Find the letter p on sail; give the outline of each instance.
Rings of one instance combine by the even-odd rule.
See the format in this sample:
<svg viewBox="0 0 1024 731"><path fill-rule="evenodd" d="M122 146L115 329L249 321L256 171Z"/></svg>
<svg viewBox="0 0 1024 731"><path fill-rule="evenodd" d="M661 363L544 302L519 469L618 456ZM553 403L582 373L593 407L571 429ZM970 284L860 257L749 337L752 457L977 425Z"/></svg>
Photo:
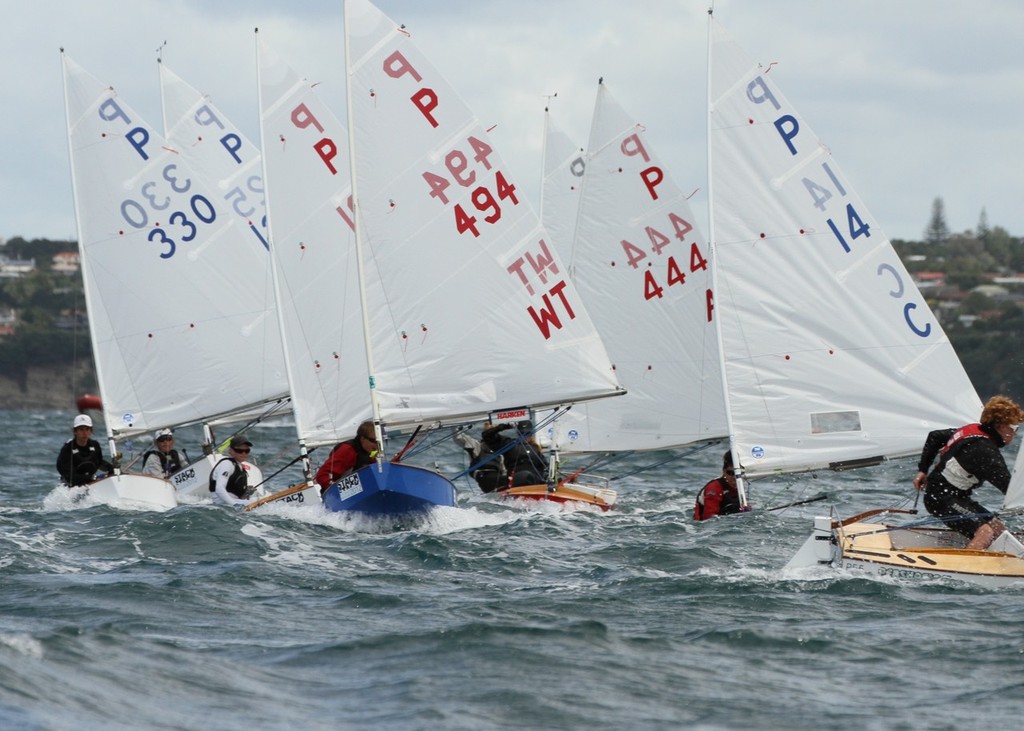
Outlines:
<svg viewBox="0 0 1024 731"><path fill-rule="evenodd" d="M391 78L398 79L408 74L417 82L422 82L422 76L403 55L400 51L395 51L384 60L382 67L385 73ZM438 99L434 90L425 87L420 89L410 97L411 102L435 129L439 125L433 114L438 105Z"/></svg>
<svg viewBox="0 0 1024 731"><path fill-rule="evenodd" d="M780 110L781 106L768 87L763 78L759 77L749 83L747 87L747 98L752 102L756 104L760 104L767 101L771 103L775 110Z"/></svg>

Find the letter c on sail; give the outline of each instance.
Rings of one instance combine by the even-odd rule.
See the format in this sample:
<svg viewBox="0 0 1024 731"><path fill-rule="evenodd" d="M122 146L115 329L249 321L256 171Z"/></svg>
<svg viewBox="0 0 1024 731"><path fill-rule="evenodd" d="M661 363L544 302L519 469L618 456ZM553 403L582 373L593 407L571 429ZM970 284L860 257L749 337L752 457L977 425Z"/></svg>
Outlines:
<svg viewBox="0 0 1024 731"><path fill-rule="evenodd" d="M905 286L897 270L890 264L880 264L878 267L877 273L881 276L884 270L890 272L895 280L898 289L894 291L890 291L890 296L897 298L902 297L905 290Z"/></svg>
<svg viewBox="0 0 1024 731"><path fill-rule="evenodd" d="M911 311L917 308L916 304L911 302L906 304L904 308L904 316L908 325L914 333L921 337L929 337L931 330L931 324L927 323L923 329L918 327L911 319Z"/></svg>

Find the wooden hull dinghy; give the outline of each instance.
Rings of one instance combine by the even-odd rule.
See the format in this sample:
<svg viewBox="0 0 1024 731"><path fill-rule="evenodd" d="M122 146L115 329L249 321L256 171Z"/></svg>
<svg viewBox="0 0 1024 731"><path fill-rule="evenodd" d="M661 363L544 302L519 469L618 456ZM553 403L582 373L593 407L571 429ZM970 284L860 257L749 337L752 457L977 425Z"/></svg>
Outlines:
<svg viewBox="0 0 1024 731"><path fill-rule="evenodd" d="M815 518L814 531L785 568L796 569L825 565L855 573L915 580L946 577L989 588L1000 588L1017 584L1024 586L1024 545L1009 529L999 536L987 550L967 550L965 536L947 528L937 519L926 517L917 521L900 522L890 517L896 514L915 514L905 510L872 510L841 521L824 515Z"/></svg>
<svg viewBox="0 0 1024 731"><path fill-rule="evenodd" d="M518 500L518 499L554 502L568 504L579 504L595 506L604 511L609 510L615 506L617 501L617 492L609 488L590 485L572 484L559 484L551 487L546 484L537 484L506 488L495 493L504 499Z"/></svg>

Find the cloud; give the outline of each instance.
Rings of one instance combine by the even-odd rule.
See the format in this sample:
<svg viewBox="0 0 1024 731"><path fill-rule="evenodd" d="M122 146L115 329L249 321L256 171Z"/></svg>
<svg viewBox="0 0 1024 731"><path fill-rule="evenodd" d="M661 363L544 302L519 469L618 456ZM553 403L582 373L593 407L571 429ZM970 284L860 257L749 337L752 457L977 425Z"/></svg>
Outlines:
<svg viewBox="0 0 1024 731"><path fill-rule="evenodd" d="M714 13L753 57L776 65L776 82L832 151L889 237L920 238L936 196L943 197L951 230L972 229L984 207L991 223L1024 235L1019 121L1024 115L1024 62L1018 48L1024 29L1024 6L1011 0L956 3L921 0L848 0L842 4L795 0L719 0ZM0 236L75 238L59 59L60 46L95 76L114 86L145 119L159 127L161 117L156 60L159 47L171 69L211 97L254 140L258 140L254 28L301 73L321 83L320 91L341 117L344 110L344 53L342 3L336 0L290 3L239 0L168 2L157 0L91 0L87 3L0 0L5 18L18 17L20 32L9 34L2 47L4 115L0 115ZM539 185L542 112L550 94L561 124L584 144L599 76L644 126L675 180L685 189L699 189L693 206L706 205L706 2L679 0L583 0L467 1L379 0L383 11L408 27L419 45L487 126L495 125L496 144L535 201Z"/></svg>

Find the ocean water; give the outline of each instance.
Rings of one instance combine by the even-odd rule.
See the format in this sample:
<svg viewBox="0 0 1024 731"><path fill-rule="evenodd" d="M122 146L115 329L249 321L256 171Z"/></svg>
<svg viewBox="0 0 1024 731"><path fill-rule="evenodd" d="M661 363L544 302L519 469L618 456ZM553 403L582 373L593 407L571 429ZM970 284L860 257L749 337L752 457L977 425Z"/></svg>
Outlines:
<svg viewBox="0 0 1024 731"><path fill-rule="evenodd" d="M460 480L459 508L439 510L422 522L399 526L301 508L269 506L249 513L198 503L163 513L72 503L56 485L53 461L70 430L71 412L0 412L0 699L0 729L816 729L907 729L1020 728L1024 702L1024 588L988 591L941 580L909 583L844 575L825 569L789 574L782 567L810 531L812 517L833 505L842 513L912 502L913 463L893 463L855 473L827 474L754 484L753 501L762 508L829 491L829 501L695 524L690 518L694 493L718 470L721 447L638 474L639 458L617 464L620 509L610 512L497 502ZM253 429L254 453L268 475L290 455L288 425ZM453 472L463 466L461 452L448 441L425 456ZM996 492L988 487L981 501L996 504ZM186 432L177 441L199 455Z"/></svg>

